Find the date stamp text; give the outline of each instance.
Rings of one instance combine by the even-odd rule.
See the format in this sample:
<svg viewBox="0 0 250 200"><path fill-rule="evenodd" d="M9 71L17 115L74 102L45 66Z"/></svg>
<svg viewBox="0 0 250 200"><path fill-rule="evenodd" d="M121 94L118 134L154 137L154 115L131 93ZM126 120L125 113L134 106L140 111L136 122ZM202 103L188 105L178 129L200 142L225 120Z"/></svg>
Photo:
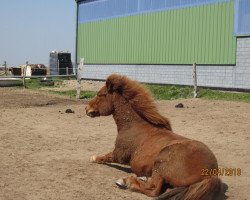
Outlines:
<svg viewBox="0 0 250 200"><path fill-rule="evenodd" d="M241 176L241 169L239 168L216 168L212 169L202 169L201 171L201 175L204 176Z"/></svg>

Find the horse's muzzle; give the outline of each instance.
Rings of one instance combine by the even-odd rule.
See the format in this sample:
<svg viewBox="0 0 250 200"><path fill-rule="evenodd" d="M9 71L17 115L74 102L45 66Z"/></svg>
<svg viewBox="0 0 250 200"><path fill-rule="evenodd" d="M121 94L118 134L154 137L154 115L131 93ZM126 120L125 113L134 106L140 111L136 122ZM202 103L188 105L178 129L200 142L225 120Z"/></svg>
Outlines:
<svg viewBox="0 0 250 200"><path fill-rule="evenodd" d="M101 115L97 112L93 112L95 111L91 112L86 112L87 116L94 118L95 117L99 116Z"/></svg>
<svg viewBox="0 0 250 200"><path fill-rule="evenodd" d="M99 112L95 111L91 106L87 105L85 108L86 112L86 115L93 118L94 117L100 116Z"/></svg>

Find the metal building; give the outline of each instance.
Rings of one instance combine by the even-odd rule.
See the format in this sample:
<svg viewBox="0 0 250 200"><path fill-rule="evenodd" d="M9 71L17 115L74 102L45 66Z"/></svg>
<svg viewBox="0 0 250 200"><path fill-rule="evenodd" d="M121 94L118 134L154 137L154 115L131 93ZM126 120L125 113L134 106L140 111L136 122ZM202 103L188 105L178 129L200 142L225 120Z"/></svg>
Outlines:
<svg viewBox="0 0 250 200"><path fill-rule="evenodd" d="M202 86L231 88L250 89L250 0L245 0L132 0L77 0L77 26L76 49L76 63L79 63L80 58L85 58L86 68L84 78L103 79L112 72L121 73L144 82L188 85L192 84L192 64L195 62L198 66L198 85Z"/></svg>

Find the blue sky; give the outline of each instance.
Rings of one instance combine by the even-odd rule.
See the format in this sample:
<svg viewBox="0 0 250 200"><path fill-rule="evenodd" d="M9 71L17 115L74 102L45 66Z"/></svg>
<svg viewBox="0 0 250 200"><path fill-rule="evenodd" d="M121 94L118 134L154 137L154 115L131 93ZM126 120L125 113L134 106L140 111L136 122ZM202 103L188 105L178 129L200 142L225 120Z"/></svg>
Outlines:
<svg viewBox="0 0 250 200"><path fill-rule="evenodd" d="M75 0L0 0L0 66L6 59L8 67L23 64L27 61L30 63L40 63L48 65L49 61L49 52L53 50L64 51L69 51L72 55L72 61L74 61L75 51L75 34L76 12L76 7Z"/></svg>

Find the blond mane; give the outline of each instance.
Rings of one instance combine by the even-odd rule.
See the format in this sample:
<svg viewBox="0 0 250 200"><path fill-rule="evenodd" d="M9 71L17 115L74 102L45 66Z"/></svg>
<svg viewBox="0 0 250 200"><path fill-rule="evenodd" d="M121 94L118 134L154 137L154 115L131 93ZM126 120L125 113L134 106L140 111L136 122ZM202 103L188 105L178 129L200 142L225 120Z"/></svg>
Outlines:
<svg viewBox="0 0 250 200"><path fill-rule="evenodd" d="M122 95L130 104L136 113L144 119L150 123L154 125L159 127L163 127L171 131L172 131L171 125L168 119L160 114L159 113L157 109L153 99L152 96L148 90L136 81L134 81L130 79L125 76L118 75L116 74L112 74L107 78L106 85L108 89L108 90L119 91L120 91Z"/></svg>

